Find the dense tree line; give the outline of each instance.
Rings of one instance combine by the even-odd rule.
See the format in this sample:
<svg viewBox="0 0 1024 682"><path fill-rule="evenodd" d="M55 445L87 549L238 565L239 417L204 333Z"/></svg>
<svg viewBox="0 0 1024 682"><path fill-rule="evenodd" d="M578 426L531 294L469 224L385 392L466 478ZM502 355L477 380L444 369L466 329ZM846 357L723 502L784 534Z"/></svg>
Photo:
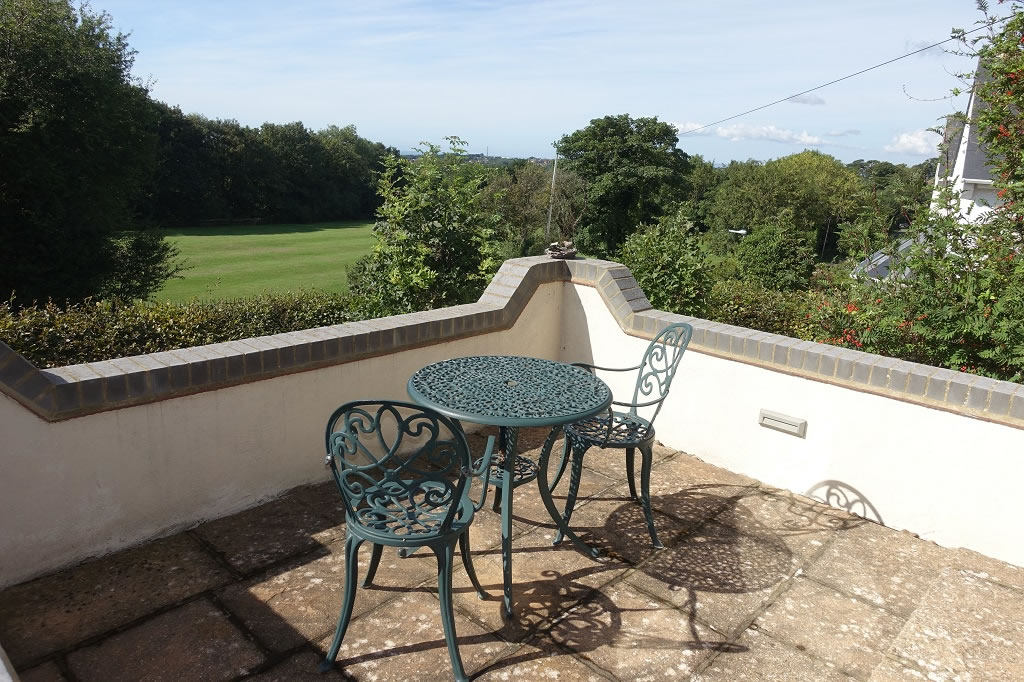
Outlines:
<svg viewBox="0 0 1024 682"><path fill-rule="evenodd" d="M306 222L371 217L377 205L375 172L381 170L383 158L397 154L396 150L360 137L353 126L331 126L314 132L299 122L284 124L267 123L255 128L240 125L237 121L209 119L198 114L184 115L179 108L153 101L157 135L156 167L139 203L140 214L161 225L195 225L207 221Z"/></svg>
<svg viewBox="0 0 1024 682"><path fill-rule="evenodd" d="M162 237L158 227L235 220L303 222L371 216L377 204L373 174L394 150L359 137L352 126L311 131L300 123L246 127L234 121L210 120L152 100L146 84L130 75L135 54L124 35L113 30L110 16L64 0L1 0L0 5L0 168L0 298L14 297L15 307L37 300L78 301L90 297L147 297L180 269L175 250Z"/></svg>

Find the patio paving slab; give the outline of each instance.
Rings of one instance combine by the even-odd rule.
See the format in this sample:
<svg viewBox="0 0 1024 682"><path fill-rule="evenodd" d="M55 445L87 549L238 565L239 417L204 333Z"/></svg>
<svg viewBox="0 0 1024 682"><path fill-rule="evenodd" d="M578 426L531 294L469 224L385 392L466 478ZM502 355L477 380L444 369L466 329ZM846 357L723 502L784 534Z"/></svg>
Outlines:
<svg viewBox="0 0 1024 682"><path fill-rule="evenodd" d="M130 682L145 680L154 682L209 679L218 680L246 674L264 661L264 655L232 624L221 610L203 598L162 614L139 626L115 635L98 644L77 650L68 657L69 667L80 682Z"/></svg>
<svg viewBox="0 0 1024 682"><path fill-rule="evenodd" d="M707 464L686 454L666 452L654 468L654 519L665 550L653 548L640 505L629 499L624 477L621 453L595 453L600 468L587 469L571 527L606 554L598 561L580 553L567 541L553 548L554 524L546 517L533 484L516 493L513 568L514 619L501 619L500 517L485 507L471 526L474 563L489 598L478 600L458 560L453 578L458 636L467 670L479 680L565 680L629 682L648 680L861 680L1024 680L1024 570L966 550L947 549ZM441 628L434 557L425 550L403 560L387 549L372 587L358 589L353 619L337 666L325 676L315 672L333 633L342 598L345 529L339 495L331 481L289 491L285 497L198 528L0 591L0 640L26 682L138 679L224 680L450 680L450 666ZM537 447L545 433L526 429L522 442ZM360 579L365 573L371 549L365 544L360 553Z"/></svg>
<svg viewBox="0 0 1024 682"><path fill-rule="evenodd" d="M885 651L902 629L905 619L806 579L796 579L788 590L779 596L754 623L759 630L777 639L785 641L821 659L835 663L838 669L860 679L869 677L873 669L883 661ZM828 618L821 618L820 614L828 614Z"/></svg>
<svg viewBox="0 0 1024 682"><path fill-rule="evenodd" d="M938 577L939 573L952 558L947 551L935 544L917 538L909 533L898 531L873 523L868 523L839 534L817 561L807 569L808 577L906 617L916 608Z"/></svg>
<svg viewBox="0 0 1024 682"><path fill-rule="evenodd" d="M641 680L663 680L685 678L716 650L727 645L723 636L673 607L638 591L624 582L600 589L599 594L568 612L555 623L550 633L553 640L563 647L581 654L602 668L611 672L620 679Z"/></svg>
<svg viewBox="0 0 1024 682"><path fill-rule="evenodd" d="M578 552L567 543L552 547L553 532L541 529L514 539L512 568L513 584L513 619L503 619L501 612L503 577L500 553L493 553L474 562L476 573L487 595L487 600L480 600L464 572L456 574L453 581L454 601L457 608L507 641L524 642L537 630L549 627L551 622L598 587L620 576L628 568L623 563L611 561L596 561ZM434 585L427 585L427 590L436 591Z"/></svg>
<svg viewBox="0 0 1024 682"><path fill-rule="evenodd" d="M228 586L217 594L225 606L271 651L282 652L292 649L307 641L317 641L333 631L340 611L344 589L344 545L339 542L326 549L321 556L306 556L270 571L262 576ZM373 585L367 588L358 587L353 614L359 616L427 581L436 577L436 561L430 552L422 552L405 559L398 558L394 549L385 548ZM360 585L368 567L371 551L368 543L364 543L359 554L359 575Z"/></svg>
<svg viewBox="0 0 1024 682"><path fill-rule="evenodd" d="M233 515L200 525L193 532L222 554L227 562L242 575L247 575L281 560L332 542L338 539L341 533L337 523L313 511L299 500L299 496L294 493Z"/></svg>
<svg viewBox="0 0 1024 682"><path fill-rule="evenodd" d="M755 630L747 630L733 645L730 650L722 652L714 658L706 669L692 676L691 682L792 682L796 681L819 682L853 682L853 678L837 670L834 664L813 657L794 647L789 646Z"/></svg>
<svg viewBox="0 0 1024 682"><path fill-rule="evenodd" d="M1018 681L1024 678L1024 593L978 577L962 570L947 568L942 573L921 607L913 613L899 637L893 643L889 652L900 660L911 662L930 679L968 680L974 679Z"/></svg>
<svg viewBox="0 0 1024 682"><path fill-rule="evenodd" d="M20 673L21 682L67 682L67 678L62 675L56 664L51 661L24 672Z"/></svg>
<svg viewBox="0 0 1024 682"><path fill-rule="evenodd" d="M785 545L776 539L749 536L729 526L709 521L676 545L656 554L626 578L627 582L680 608L723 633L737 634L748 626L766 604L770 603L785 582L797 572L799 563Z"/></svg>
<svg viewBox="0 0 1024 682"><path fill-rule="evenodd" d="M372 680L376 682L405 682L409 680L451 679L451 665L442 627L439 601L429 592L418 590L406 594L359 619L353 620L339 651L336 667L358 680ZM470 620L456 614L456 629L462 661L468 675L472 675L508 650L510 645ZM327 637L319 642L320 652L326 652L332 637Z"/></svg>
<svg viewBox="0 0 1024 682"><path fill-rule="evenodd" d="M16 668L27 667L42 657L123 625L211 588L225 584L231 579L230 575L187 534L180 534L107 556L52 575L9 588L3 592L0 601L0 640Z"/></svg>
<svg viewBox="0 0 1024 682"><path fill-rule="evenodd" d="M600 670L589 665L577 656L557 648L547 640L540 640L537 645L526 644L512 651L487 667L474 678L474 682L532 682L548 680L561 680L577 682L614 682L615 678Z"/></svg>

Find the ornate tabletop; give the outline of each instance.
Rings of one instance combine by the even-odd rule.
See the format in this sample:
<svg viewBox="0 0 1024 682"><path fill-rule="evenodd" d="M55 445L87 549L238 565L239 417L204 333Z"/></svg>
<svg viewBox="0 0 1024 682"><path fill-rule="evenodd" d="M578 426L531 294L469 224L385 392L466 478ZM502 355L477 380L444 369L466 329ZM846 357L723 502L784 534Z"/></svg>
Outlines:
<svg viewBox="0 0 1024 682"><path fill-rule="evenodd" d="M606 410L611 403L612 395L607 385L585 369L562 363L537 358L514 356L472 356L455 358L428 365L414 373L407 384L408 393L416 403L432 408L449 417L474 423L508 427L550 426L575 422Z"/></svg>

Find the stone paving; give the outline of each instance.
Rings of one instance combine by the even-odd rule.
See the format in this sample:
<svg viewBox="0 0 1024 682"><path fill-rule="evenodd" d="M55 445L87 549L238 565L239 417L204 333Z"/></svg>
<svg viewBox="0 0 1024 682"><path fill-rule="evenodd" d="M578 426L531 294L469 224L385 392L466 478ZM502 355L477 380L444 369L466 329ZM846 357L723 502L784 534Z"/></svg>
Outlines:
<svg viewBox="0 0 1024 682"><path fill-rule="evenodd" d="M501 577L499 519L489 508L477 517L471 531L475 567L490 598L477 600L460 566L455 578L455 608L460 649L468 672L477 680L872 680L1024 680L1024 570L966 550L947 549L705 463L688 455L659 448L651 484L662 551L651 548L640 507L628 499L622 451L590 451L573 526L586 540L605 550L605 560L592 561L566 543L552 548L553 527L533 486L520 488L515 498L514 619L500 618ZM328 483L295 490L259 507L0 592L0 642L25 682L151 680L438 680L451 678L441 627L433 557L420 553L404 560L387 551L372 587L359 590L353 620L335 670L322 676L315 671L335 626L342 594L344 522L338 492ZM545 434L528 430L521 439L534 450ZM365 544L360 562L364 574L369 555Z"/></svg>

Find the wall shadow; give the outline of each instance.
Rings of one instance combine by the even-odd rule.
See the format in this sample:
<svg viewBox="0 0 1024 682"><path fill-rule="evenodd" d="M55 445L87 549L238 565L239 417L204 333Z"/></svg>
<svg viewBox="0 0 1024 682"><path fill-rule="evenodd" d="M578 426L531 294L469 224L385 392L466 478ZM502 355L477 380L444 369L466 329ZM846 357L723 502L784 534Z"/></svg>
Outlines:
<svg viewBox="0 0 1024 682"><path fill-rule="evenodd" d="M812 486L805 494L806 496L871 521L884 525L884 522L879 512L867 497L853 486L837 480L826 480Z"/></svg>

